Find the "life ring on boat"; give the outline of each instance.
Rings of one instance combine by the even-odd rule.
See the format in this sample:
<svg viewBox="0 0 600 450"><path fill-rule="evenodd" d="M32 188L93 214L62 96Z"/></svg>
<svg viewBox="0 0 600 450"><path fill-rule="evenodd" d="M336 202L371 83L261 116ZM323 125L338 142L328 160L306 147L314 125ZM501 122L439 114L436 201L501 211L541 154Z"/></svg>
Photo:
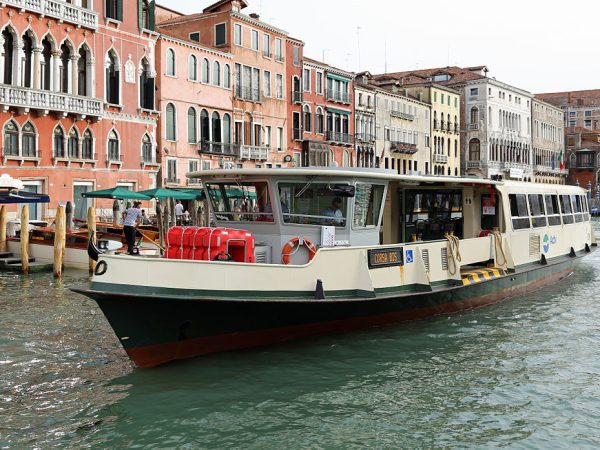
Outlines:
<svg viewBox="0 0 600 450"><path fill-rule="evenodd" d="M309 253L308 262L312 261L317 252L317 248L311 241L306 238L301 238L297 236L288 241L285 245L282 250L282 263L285 265L289 265L291 261L291 255L297 251L301 246L305 246Z"/></svg>

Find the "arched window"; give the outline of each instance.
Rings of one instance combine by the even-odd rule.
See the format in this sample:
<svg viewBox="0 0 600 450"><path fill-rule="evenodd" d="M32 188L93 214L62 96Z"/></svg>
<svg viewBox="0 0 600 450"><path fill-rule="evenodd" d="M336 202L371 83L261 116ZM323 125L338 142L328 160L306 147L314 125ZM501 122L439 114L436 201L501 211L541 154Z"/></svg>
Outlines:
<svg viewBox="0 0 600 450"><path fill-rule="evenodd" d="M120 101L120 72L117 55L113 50L110 50L108 54L106 72L106 92L107 102L110 104L118 105Z"/></svg>
<svg viewBox="0 0 600 450"><path fill-rule="evenodd" d="M87 50L82 46L79 51L79 58L77 62L78 82L77 91L78 95L82 96L91 95L91 92L88 92L87 68L89 60L89 54Z"/></svg>
<svg viewBox="0 0 600 450"><path fill-rule="evenodd" d="M218 143L222 142L221 125L221 121L220 116L218 112L213 112L212 117L212 138L213 142L217 142Z"/></svg>
<svg viewBox="0 0 600 450"><path fill-rule="evenodd" d="M188 143L198 143L197 134L197 116L195 108L189 107L187 115L188 137Z"/></svg>
<svg viewBox="0 0 600 450"><path fill-rule="evenodd" d="M343 158L343 166L346 167L350 167L350 156L348 152L349 151L344 151Z"/></svg>
<svg viewBox="0 0 600 450"><path fill-rule="evenodd" d="M68 144L68 157L72 159L78 158L79 135L76 128L72 127L69 133Z"/></svg>
<svg viewBox="0 0 600 450"><path fill-rule="evenodd" d="M148 110L154 110L154 99L155 81L154 77L151 77L150 65L146 58L143 58L141 62L140 83L140 108Z"/></svg>
<svg viewBox="0 0 600 450"><path fill-rule="evenodd" d="M17 124L12 119L6 123L3 130L4 134L3 145L3 152L5 156L19 156L19 132Z"/></svg>
<svg viewBox="0 0 600 450"><path fill-rule="evenodd" d="M231 119L230 115L226 113L223 117L223 143L228 144L232 143L231 142ZM226 147L226 151L230 151L230 149Z"/></svg>
<svg viewBox="0 0 600 450"><path fill-rule="evenodd" d="M35 129L30 122L26 122L22 128L22 156L27 157L37 157L36 133Z"/></svg>
<svg viewBox="0 0 600 450"><path fill-rule="evenodd" d="M108 136L108 157L109 161L119 161L120 159L119 145L119 141L117 133L113 130L111 130Z"/></svg>
<svg viewBox="0 0 600 450"><path fill-rule="evenodd" d="M315 122L315 132L320 134L324 133L324 118L323 111L321 107L318 107L316 111Z"/></svg>
<svg viewBox="0 0 600 450"><path fill-rule="evenodd" d="M444 129L445 125L444 117L444 113L442 112L440 116L440 128L443 129Z"/></svg>
<svg viewBox="0 0 600 450"><path fill-rule="evenodd" d="M200 80L204 83L209 83L210 79L210 65L208 59L204 58L202 62L202 75L201 73L202 79Z"/></svg>
<svg viewBox="0 0 600 450"><path fill-rule="evenodd" d="M577 166L577 160L576 155L577 154L573 153L569 156L569 168L576 168Z"/></svg>
<svg viewBox="0 0 600 450"><path fill-rule="evenodd" d="M227 88L227 89L231 88L231 69L230 67L227 63L224 67L223 87Z"/></svg>
<svg viewBox="0 0 600 450"><path fill-rule="evenodd" d="M31 88L33 85L33 72L32 68L33 46L33 40L30 34L26 33L22 38L23 46L23 54L24 58L23 63L23 71L22 78L23 76L22 86Z"/></svg>
<svg viewBox="0 0 600 450"><path fill-rule="evenodd" d="M479 139L472 139L469 143L469 161L480 161L480 143Z"/></svg>
<svg viewBox="0 0 600 450"><path fill-rule="evenodd" d="M176 141L176 112L175 107L172 103L168 103L166 107L166 139L172 141Z"/></svg>
<svg viewBox="0 0 600 450"><path fill-rule="evenodd" d="M56 126L54 130L53 137L54 156L57 158L66 158L65 149L65 139L64 132L60 126Z"/></svg>
<svg viewBox="0 0 600 450"><path fill-rule="evenodd" d="M148 163L152 163L153 161L153 153L152 142L150 137L147 133L143 135L142 140L142 158L143 162Z"/></svg>
<svg viewBox="0 0 600 450"><path fill-rule="evenodd" d="M221 72L220 64L218 61L214 61L213 66L213 71L212 80L214 85L216 86L220 86Z"/></svg>
<svg viewBox="0 0 600 450"><path fill-rule="evenodd" d="M491 127L492 123L492 110L491 106L489 107L488 108L488 118L489 124Z"/></svg>
<svg viewBox="0 0 600 450"><path fill-rule="evenodd" d="M454 157L457 158L458 156L458 140L455 139L454 144Z"/></svg>
<svg viewBox="0 0 600 450"><path fill-rule="evenodd" d="M201 135L201 140L207 142L211 140L210 137L210 123L208 111L205 109L201 110L200 121L201 129L200 127Z"/></svg>
<svg viewBox="0 0 600 450"><path fill-rule="evenodd" d="M14 48L15 41L13 35L8 28L5 28L2 33L3 43L3 50L4 56L3 60L4 66L3 83L9 85L13 84L13 70Z"/></svg>
<svg viewBox="0 0 600 450"><path fill-rule="evenodd" d="M171 48L167 49L167 75L171 76L175 76L175 70L176 60L175 51Z"/></svg>
<svg viewBox="0 0 600 450"><path fill-rule="evenodd" d="M470 123L475 124L475 123L479 123L479 112L478 108L474 106L474 107L471 108L470 115Z"/></svg>
<svg viewBox="0 0 600 450"><path fill-rule="evenodd" d="M51 68L52 66L51 61L52 45L47 35L42 42L42 54L40 71L41 77L41 88L45 90L51 90Z"/></svg>
<svg viewBox="0 0 600 450"><path fill-rule="evenodd" d="M70 93L71 67L71 58L72 54L70 46L66 42L61 45L60 68L60 84L61 92L66 93Z"/></svg>
<svg viewBox="0 0 600 450"><path fill-rule="evenodd" d="M196 56L192 55L189 56L188 67L188 78L193 81L197 81L197 60Z"/></svg>
<svg viewBox="0 0 600 450"><path fill-rule="evenodd" d="M93 141L93 136L90 130L87 128L83 135L82 148L82 158L86 160L94 160Z"/></svg>
<svg viewBox="0 0 600 450"><path fill-rule="evenodd" d="M437 119L437 111L434 111L433 120L433 125L434 129L437 129L438 128Z"/></svg>
<svg viewBox="0 0 600 450"><path fill-rule="evenodd" d="M309 132L311 132L312 128L312 116L310 108L308 105L304 105L303 109L303 113L304 131Z"/></svg>

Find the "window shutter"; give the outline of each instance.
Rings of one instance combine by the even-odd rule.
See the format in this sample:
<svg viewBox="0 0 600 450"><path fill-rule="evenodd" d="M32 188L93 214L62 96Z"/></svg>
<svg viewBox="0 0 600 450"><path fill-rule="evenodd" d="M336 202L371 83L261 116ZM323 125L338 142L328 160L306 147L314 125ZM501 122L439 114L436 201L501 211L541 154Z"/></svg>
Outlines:
<svg viewBox="0 0 600 450"><path fill-rule="evenodd" d="M149 3L149 29L152 31L156 30L155 29L155 0L151 0Z"/></svg>
<svg viewBox="0 0 600 450"><path fill-rule="evenodd" d="M116 0L116 10L117 8L116 15L116 19L120 21L123 21L123 0Z"/></svg>
<svg viewBox="0 0 600 450"><path fill-rule="evenodd" d="M141 31L144 27L143 18L143 0L138 0L138 26Z"/></svg>

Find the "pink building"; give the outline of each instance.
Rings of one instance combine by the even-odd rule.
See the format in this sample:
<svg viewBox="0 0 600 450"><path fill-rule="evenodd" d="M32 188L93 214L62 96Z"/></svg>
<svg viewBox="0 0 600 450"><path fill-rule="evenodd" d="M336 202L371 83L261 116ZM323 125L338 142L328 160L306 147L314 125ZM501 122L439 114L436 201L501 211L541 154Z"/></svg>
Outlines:
<svg viewBox="0 0 600 450"><path fill-rule="evenodd" d="M157 48L157 65L159 76L158 93L161 118L159 125L159 139L160 159L162 166L162 186L177 187L197 184L196 180L186 179L185 174L194 171L213 168L224 168L233 165L238 151L232 143L232 111L233 60L231 54L203 46L192 39L172 36L167 29L160 37Z"/></svg>

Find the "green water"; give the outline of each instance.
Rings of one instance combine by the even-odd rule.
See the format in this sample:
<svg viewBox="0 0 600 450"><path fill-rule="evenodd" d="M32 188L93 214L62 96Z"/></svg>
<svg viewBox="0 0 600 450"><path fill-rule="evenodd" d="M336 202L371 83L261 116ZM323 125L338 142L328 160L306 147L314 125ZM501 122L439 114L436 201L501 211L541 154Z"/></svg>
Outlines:
<svg viewBox="0 0 600 450"><path fill-rule="evenodd" d="M96 304L67 290L69 286L86 281L86 273L68 273L64 282L55 282L50 274L19 277L0 273L0 448L244 448L255 449L358 448L485 448L507 446L522 448L598 448L600 439L600 251L584 260L574 276L530 296L517 298L487 308L386 328L308 340L269 348L210 356L149 370L133 368Z"/></svg>

